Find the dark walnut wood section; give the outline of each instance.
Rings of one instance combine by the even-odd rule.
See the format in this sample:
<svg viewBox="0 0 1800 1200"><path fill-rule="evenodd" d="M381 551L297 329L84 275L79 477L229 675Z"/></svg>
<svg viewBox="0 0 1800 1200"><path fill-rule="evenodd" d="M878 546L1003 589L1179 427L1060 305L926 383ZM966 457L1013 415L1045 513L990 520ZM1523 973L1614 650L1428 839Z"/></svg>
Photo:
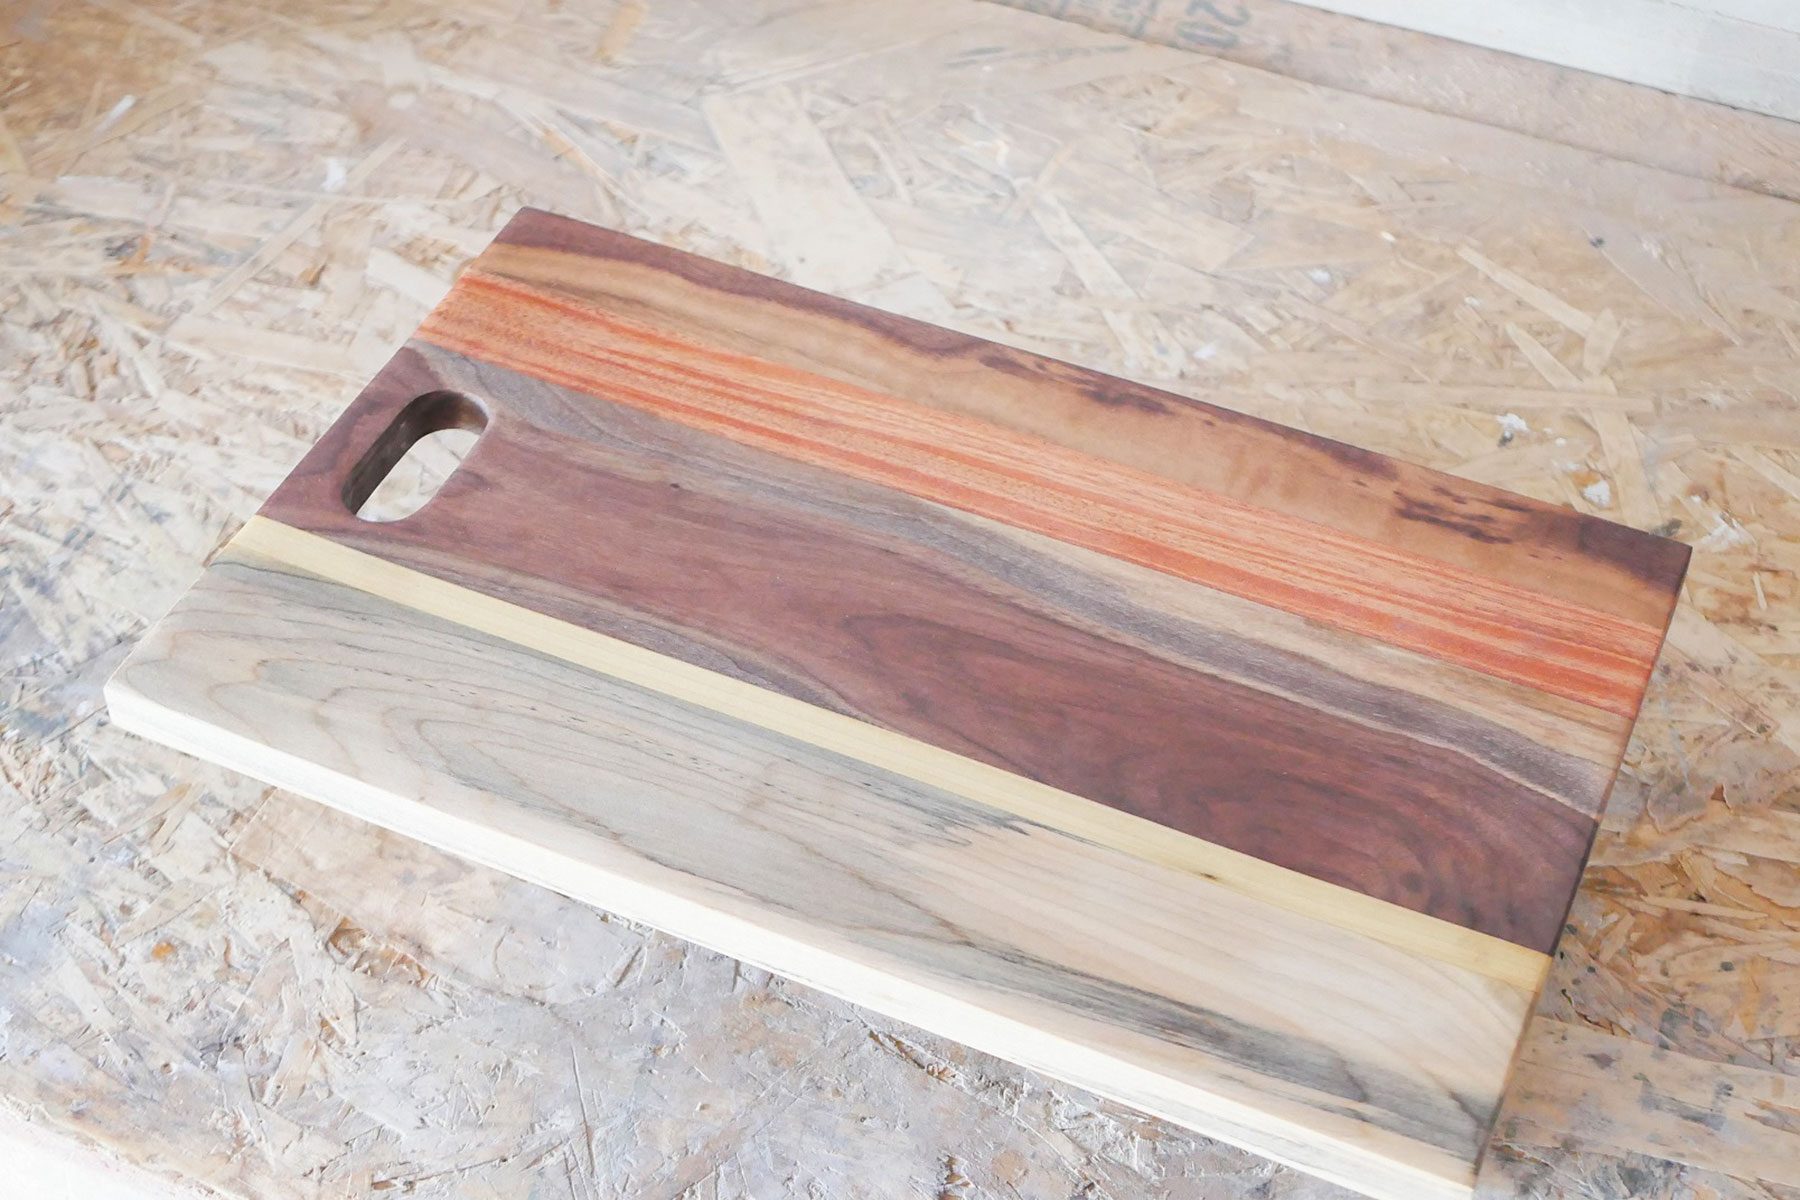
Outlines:
<svg viewBox="0 0 1800 1200"><path fill-rule="evenodd" d="M1688 555L1677 543L1165 393L530 210L518 215L119 673L108 695L122 723L1383 1197L1464 1197L1673 609ZM401 521L367 522L354 511L419 434L455 426L480 437L437 496Z"/></svg>

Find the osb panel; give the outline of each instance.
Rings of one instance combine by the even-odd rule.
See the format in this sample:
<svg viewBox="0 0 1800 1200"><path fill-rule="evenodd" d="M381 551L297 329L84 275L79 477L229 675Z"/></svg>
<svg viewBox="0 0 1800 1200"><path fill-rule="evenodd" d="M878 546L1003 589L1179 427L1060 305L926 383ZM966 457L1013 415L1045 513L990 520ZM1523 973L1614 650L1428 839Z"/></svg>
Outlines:
<svg viewBox="0 0 1800 1200"><path fill-rule="evenodd" d="M1800 124L1524 57L1281 0L1001 0L1014 6L1150 41L1192 49L1315 83L1478 121L1621 159L1795 199L1800 197ZM1570 36L1584 36L1578 17L1571 17Z"/></svg>
<svg viewBox="0 0 1800 1200"><path fill-rule="evenodd" d="M44 3L11 9L0 98L0 340L0 596L6 703L0 758L0 1096L135 1161L240 1195L839 1197L1327 1197L1335 1189L118 734L97 713L106 673L515 207L532 202L890 308L1126 374L1689 540L1698 549L1686 596L1508 1108L1486 1185L1493 1196L1800 1197L1800 606L1800 209L1786 201L1002 8L969 4L427 3Z"/></svg>

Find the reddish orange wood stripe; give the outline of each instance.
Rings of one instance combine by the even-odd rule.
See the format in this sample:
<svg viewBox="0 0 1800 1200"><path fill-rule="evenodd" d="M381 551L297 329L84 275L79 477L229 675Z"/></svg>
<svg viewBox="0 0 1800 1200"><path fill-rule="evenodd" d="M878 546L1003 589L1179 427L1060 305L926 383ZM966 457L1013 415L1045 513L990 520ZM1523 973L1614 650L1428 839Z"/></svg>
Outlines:
<svg viewBox="0 0 1800 1200"><path fill-rule="evenodd" d="M1059 539L1627 717L1634 715L1660 644L1660 630L1514 586L992 425L749 356L714 350L619 319L593 306L473 268L420 327L420 335L435 344L767 450Z"/></svg>

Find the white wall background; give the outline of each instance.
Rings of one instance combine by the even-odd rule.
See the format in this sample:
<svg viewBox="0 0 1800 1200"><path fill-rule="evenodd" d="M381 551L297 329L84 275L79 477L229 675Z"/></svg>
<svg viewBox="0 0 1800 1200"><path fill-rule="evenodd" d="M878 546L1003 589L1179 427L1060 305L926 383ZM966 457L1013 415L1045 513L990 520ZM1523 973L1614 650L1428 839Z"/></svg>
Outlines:
<svg viewBox="0 0 1800 1200"><path fill-rule="evenodd" d="M1416 30L1778 116L1800 120L1800 0L1300 0L1318 8Z"/></svg>
<svg viewBox="0 0 1800 1200"><path fill-rule="evenodd" d="M0 1192L26 1200L200 1200L201 1193L175 1185L136 1168L112 1161L98 1151L0 1108L0 1162L5 1175L0 1181Z"/></svg>

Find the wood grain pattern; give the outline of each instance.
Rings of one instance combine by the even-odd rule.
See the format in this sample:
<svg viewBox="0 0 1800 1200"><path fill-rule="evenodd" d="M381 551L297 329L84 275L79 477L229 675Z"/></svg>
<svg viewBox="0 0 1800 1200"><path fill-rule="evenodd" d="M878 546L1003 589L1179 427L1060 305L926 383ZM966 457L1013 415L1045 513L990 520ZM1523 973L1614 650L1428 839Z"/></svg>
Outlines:
<svg viewBox="0 0 1800 1200"><path fill-rule="evenodd" d="M1548 961L1542 953L1277 866L964 756L767 689L428 575L266 518L254 517L229 543L232 554L382 597L433 618L450 622L859 762L984 806L1193 875L1277 908L1300 914L1530 992L1541 984Z"/></svg>
<svg viewBox="0 0 1800 1200"><path fill-rule="evenodd" d="M1000 429L987 422L826 381L746 355L668 337L599 309L485 275L476 268L420 328L426 340L541 378L629 404L743 443L1029 529L1504 678L1632 717L1661 640L1660 626L1628 620L1325 527Z"/></svg>
<svg viewBox="0 0 1800 1200"><path fill-rule="evenodd" d="M706 712L267 559L228 550L109 686L109 702L121 722L380 821L919 1024L956 1028L973 1043L1179 1119L1391 1196L1462 1196L1532 993L1250 900L1189 872L1171 870Z"/></svg>
<svg viewBox="0 0 1800 1200"><path fill-rule="evenodd" d="M1382 1196L1466 1196L1530 1004L1546 970L1681 580L1682 547L1072 367L930 329L528 210L475 263L120 673L110 694L120 721L298 790ZM398 522L366 522L354 513L415 437L448 426L480 431L474 449L433 500Z"/></svg>
<svg viewBox="0 0 1800 1200"><path fill-rule="evenodd" d="M1296 520L1406 550L1413 555L1641 624L1666 625L1669 582L1680 576L1688 550L1677 542L1135 382L875 309L548 213L529 210L515 217L465 275L491 277L595 305L642 328L993 424Z"/></svg>
<svg viewBox="0 0 1800 1200"><path fill-rule="evenodd" d="M1606 782L1566 760L1480 724L1468 729L1418 703L1384 729L1368 718L1378 703L1368 690L1290 662L1289 674L1354 692L1335 711L1215 673L1221 650L1194 649L1175 662L1160 644L1123 645L1114 630L1131 620L1090 607L1085 622L993 564L1015 561L1040 578L1060 572L959 522L956 514L887 489L860 486L616 405L585 405L577 394L455 359L408 352L366 393L343 438L327 438L271 499L263 515L533 608L897 731L1300 872L1548 953L1563 915L1541 898L1572 894ZM369 437L408 409L412 397L458 386L506 396L506 412L444 493L413 521L376 525L354 519L337 491Z"/></svg>

